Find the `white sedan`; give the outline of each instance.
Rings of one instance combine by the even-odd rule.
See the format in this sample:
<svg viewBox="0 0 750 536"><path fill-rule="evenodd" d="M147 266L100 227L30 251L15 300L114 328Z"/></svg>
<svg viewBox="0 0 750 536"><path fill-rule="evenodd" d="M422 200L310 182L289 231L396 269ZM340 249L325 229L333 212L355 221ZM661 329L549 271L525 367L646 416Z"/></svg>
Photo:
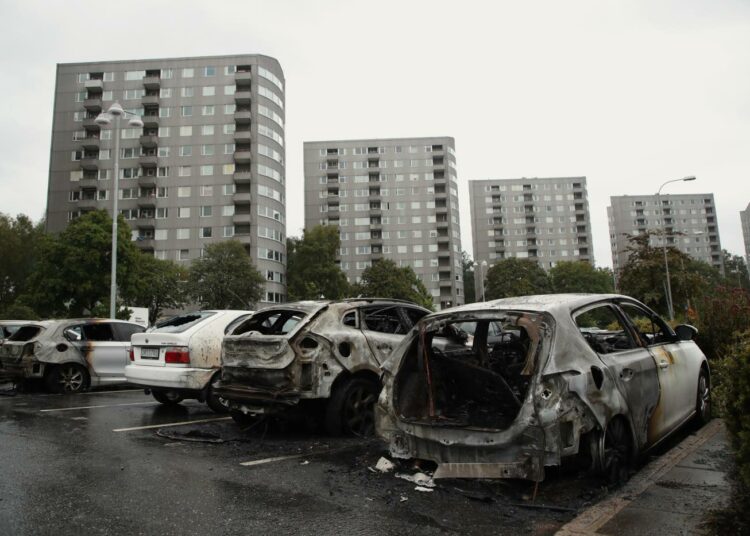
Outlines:
<svg viewBox="0 0 750 536"><path fill-rule="evenodd" d="M135 334L131 339L130 362L125 368L125 375L129 383L145 387L147 393L151 393L157 401L169 405L177 404L188 397L206 402L215 412L227 412L225 402L214 394L211 384L220 374L221 343L226 332L250 315L253 311L229 310L203 310L177 316L158 324L144 333Z"/></svg>

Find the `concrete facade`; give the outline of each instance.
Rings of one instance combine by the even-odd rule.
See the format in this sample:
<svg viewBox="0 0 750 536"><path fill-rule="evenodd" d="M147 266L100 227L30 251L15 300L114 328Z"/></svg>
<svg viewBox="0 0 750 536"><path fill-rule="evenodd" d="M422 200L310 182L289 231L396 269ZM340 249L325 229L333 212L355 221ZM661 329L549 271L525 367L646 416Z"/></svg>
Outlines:
<svg viewBox="0 0 750 536"><path fill-rule="evenodd" d="M740 215L745 251L745 259L748 266L750 266L750 202L747 207L744 211L740 211Z"/></svg>
<svg viewBox="0 0 750 536"><path fill-rule="evenodd" d="M373 139L304 142L305 205L305 229L319 225L335 225L339 227L341 240L339 264L351 283L358 281L363 271L379 259L390 259L402 266L411 266L430 292L437 309L464 304L456 163L454 140L449 137Z"/></svg>
<svg viewBox="0 0 750 536"><path fill-rule="evenodd" d="M285 220L284 75L277 59L258 55L221 56L62 64L57 69L46 220L50 232L62 231L72 219L89 210L102 209L112 212L114 147L113 125L101 127L94 122L97 115L116 102L144 119L144 128L128 128L127 118L121 121L119 209L131 226L133 239L143 251L184 264L201 256L205 245L234 237L244 245L257 269L268 279L264 302L285 302L286 240Z"/></svg>
<svg viewBox="0 0 750 536"><path fill-rule="evenodd" d="M706 262L719 269L723 267L716 209L713 194L686 194L672 195L662 194L659 201L656 195L632 196L610 196L610 205L607 209L608 216L613 267L616 272L626 264L628 256L626 250L628 244L627 235L635 235L648 231L661 233L662 225L666 232L667 244L699 260ZM655 246L663 246L662 236L656 235L651 237L651 244Z"/></svg>
<svg viewBox="0 0 750 536"><path fill-rule="evenodd" d="M586 177L563 177L559 178L537 178L470 180L469 184L474 258L476 263L488 262L484 272L494 263L507 258L522 258L536 261L547 271L559 261L586 261L593 264L593 250L586 182ZM481 278L475 270L477 297L481 296Z"/></svg>

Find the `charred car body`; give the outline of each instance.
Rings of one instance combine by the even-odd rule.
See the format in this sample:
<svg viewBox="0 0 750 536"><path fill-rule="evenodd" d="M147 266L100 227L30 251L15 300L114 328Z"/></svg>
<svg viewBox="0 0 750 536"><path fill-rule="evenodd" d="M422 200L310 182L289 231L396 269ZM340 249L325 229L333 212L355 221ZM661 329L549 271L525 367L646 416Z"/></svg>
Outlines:
<svg viewBox="0 0 750 536"><path fill-rule="evenodd" d="M217 394L228 401L231 415L240 423L258 414L276 413L305 401L325 401L325 424L329 432L368 435L374 432L373 407L380 388L380 367L417 321L431 312L409 302L379 299L354 299L335 302L323 301L306 301L270 307L257 312L237 327L223 342L221 379L214 387Z"/></svg>
<svg viewBox="0 0 750 536"><path fill-rule="evenodd" d="M76 320L58 320L30 323L21 327L0 346L0 363L3 376L16 382L37 377L44 380L48 389L53 392L80 392L91 386L125 383L124 369L128 362L128 351L131 335L145 330L142 326L129 322L105 319L80 319Z"/></svg>
<svg viewBox="0 0 750 536"><path fill-rule="evenodd" d="M627 479L630 463L694 416L703 421L710 419L710 376L705 356L691 340L697 330L684 324L673 331L652 311L632 298L616 295L551 295L510 298L460 307L432 315L422 320L384 366L383 388L376 409L376 426L394 457L428 459L439 464L434 477L523 478L538 481L544 479L545 467L559 465L568 456L589 461L594 469L616 482ZM470 322L473 339L462 344L446 345L441 339L456 325L465 328Z"/></svg>

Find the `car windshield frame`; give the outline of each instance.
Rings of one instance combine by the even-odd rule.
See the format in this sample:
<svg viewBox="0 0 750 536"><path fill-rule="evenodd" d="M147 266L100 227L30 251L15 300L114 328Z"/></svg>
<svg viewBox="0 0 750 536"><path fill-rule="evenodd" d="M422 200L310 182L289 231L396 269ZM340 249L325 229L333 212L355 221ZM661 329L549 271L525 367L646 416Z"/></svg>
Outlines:
<svg viewBox="0 0 750 536"><path fill-rule="evenodd" d="M193 312L177 315L166 320L158 323L147 331L149 333L182 333L201 323L208 318L217 314L215 311L195 311Z"/></svg>

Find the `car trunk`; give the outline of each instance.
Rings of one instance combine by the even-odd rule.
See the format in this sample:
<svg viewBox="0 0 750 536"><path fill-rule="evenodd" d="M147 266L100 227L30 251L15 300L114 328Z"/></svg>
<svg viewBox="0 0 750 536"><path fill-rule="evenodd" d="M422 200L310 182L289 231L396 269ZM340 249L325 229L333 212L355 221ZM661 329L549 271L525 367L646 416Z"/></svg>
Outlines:
<svg viewBox="0 0 750 536"><path fill-rule="evenodd" d="M169 333L149 332L134 334L131 338L131 345L133 350L134 364L144 366L162 366L166 366L165 357L168 349L177 347L187 348L189 338L183 334Z"/></svg>
<svg viewBox="0 0 750 536"><path fill-rule="evenodd" d="M396 414L404 421L415 424L445 427L457 427L487 430L503 430L508 428L516 418L527 396L536 365L539 346L539 332L536 323L539 319L533 315L521 313L509 314L488 313L474 313L455 318L450 317L421 325L401 363L394 382L394 403Z"/></svg>

